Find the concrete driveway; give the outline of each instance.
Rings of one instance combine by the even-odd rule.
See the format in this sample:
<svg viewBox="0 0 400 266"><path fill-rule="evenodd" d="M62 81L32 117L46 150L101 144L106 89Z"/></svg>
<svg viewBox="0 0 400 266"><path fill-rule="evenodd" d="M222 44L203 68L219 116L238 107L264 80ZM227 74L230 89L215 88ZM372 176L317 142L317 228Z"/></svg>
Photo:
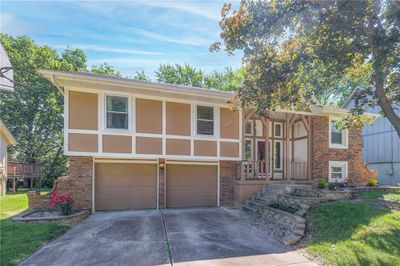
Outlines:
<svg viewBox="0 0 400 266"><path fill-rule="evenodd" d="M45 246L21 264L23 265L157 265L278 265L316 265L294 251L283 245L276 240L268 237L242 220L238 211L228 210L221 208L198 208L194 209L171 209L160 211L155 210L145 211L101 212L94 214L59 238Z"/></svg>

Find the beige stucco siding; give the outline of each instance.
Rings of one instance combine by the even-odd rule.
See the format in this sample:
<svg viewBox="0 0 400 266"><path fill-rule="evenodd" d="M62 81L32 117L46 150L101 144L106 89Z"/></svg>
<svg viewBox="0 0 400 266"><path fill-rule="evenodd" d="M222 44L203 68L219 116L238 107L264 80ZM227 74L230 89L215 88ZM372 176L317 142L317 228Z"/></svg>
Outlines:
<svg viewBox="0 0 400 266"><path fill-rule="evenodd" d="M103 135L103 152L112 153L132 153L132 137L130 136L107 135L106 135Z"/></svg>
<svg viewBox="0 0 400 266"><path fill-rule="evenodd" d="M98 135L94 134L87 134L69 133L69 151L76 152L98 152Z"/></svg>
<svg viewBox="0 0 400 266"><path fill-rule="evenodd" d="M223 157L239 157L239 143L227 142L221 142L220 145L220 155Z"/></svg>
<svg viewBox="0 0 400 266"><path fill-rule="evenodd" d="M141 133L162 134L162 101L142 99L136 99L136 132Z"/></svg>
<svg viewBox="0 0 400 266"><path fill-rule="evenodd" d="M166 149L167 155L183 155L187 156L190 155L190 140L171 139L167 139L166 145Z"/></svg>
<svg viewBox="0 0 400 266"><path fill-rule="evenodd" d="M239 112L230 110L231 109L225 108L220 108L220 134L221 138L239 139Z"/></svg>
<svg viewBox="0 0 400 266"><path fill-rule="evenodd" d="M136 137L136 153L139 154L162 154L162 139L160 138Z"/></svg>
<svg viewBox="0 0 400 266"><path fill-rule="evenodd" d="M217 156L217 142L215 141L209 141L199 140L195 140L194 143L194 152L195 156Z"/></svg>
<svg viewBox="0 0 400 266"><path fill-rule="evenodd" d="M172 135L179 135L190 136L191 128L191 108L190 104L179 103L171 102L166 102L166 130L167 134Z"/></svg>
<svg viewBox="0 0 400 266"><path fill-rule="evenodd" d="M69 91L69 129L94 130L98 130L98 94L92 93L81 92L73 91Z"/></svg>

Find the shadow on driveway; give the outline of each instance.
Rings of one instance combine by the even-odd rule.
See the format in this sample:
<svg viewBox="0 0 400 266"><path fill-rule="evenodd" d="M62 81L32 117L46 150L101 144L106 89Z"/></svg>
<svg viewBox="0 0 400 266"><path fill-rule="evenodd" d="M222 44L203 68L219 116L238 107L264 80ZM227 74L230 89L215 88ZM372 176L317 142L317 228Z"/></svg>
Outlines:
<svg viewBox="0 0 400 266"><path fill-rule="evenodd" d="M94 214L59 238L44 247L25 261L21 265L162 265L169 265L172 261L174 265L303 265L315 265L299 254L272 238L269 238L242 220L236 211L228 211L222 208L197 208L193 209L177 209L115 212L100 212Z"/></svg>

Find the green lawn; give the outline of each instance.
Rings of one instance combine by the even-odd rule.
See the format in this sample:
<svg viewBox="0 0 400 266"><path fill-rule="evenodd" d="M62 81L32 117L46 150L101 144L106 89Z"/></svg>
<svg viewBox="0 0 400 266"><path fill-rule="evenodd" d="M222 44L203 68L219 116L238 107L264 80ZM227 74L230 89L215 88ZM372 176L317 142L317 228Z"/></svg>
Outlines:
<svg viewBox="0 0 400 266"><path fill-rule="evenodd" d="M68 230L68 226L62 226L48 223L38 224L16 223L12 221L11 216L19 213L27 209L28 204L27 200L26 191L25 191L14 194L10 193L5 196L0 197L0 265L4 266L9 265L16 265L36 251L47 242L59 236Z"/></svg>
<svg viewBox="0 0 400 266"><path fill-rule="evenodd" d="M311 239L306 249L310 254L316 256L329 265L400 265L400 212L380 207L374 204L374 199L381 197L395 199L399 197L399 193L366 192L361 194L357 200L349 201L340 201L323 204L312 211L310 217Z"/></svg>
<svg viewBox="0 0 400 266"><path fill-rule="evenodd" d="M371 191L369 192L365 192L359 193L358 198L365 199L370 199L383 198L387 200L395 201L400 202L400 192L385 192L375 191Z"/></svg>

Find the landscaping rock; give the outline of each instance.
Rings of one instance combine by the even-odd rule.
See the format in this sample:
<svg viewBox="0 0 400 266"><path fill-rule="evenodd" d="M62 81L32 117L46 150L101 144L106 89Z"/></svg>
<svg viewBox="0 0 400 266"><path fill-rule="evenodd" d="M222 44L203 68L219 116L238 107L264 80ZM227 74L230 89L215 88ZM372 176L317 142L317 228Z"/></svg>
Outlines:
<svg viewBox="0 0 400 266"><path fill-rule="evenodd" d="M298 215L304 217L306 213L306 210L302 209L300 211L299 209L296 213L295 211L295 215Z"/></svg>
<svg viewBox="0 0 400 266"><path fill-rule="evenodd" d="M285 244L288 245L292 245L298 242L301 238L302 237L294 234L289 234L291 235L286 236L282 239Z"/></svg>

